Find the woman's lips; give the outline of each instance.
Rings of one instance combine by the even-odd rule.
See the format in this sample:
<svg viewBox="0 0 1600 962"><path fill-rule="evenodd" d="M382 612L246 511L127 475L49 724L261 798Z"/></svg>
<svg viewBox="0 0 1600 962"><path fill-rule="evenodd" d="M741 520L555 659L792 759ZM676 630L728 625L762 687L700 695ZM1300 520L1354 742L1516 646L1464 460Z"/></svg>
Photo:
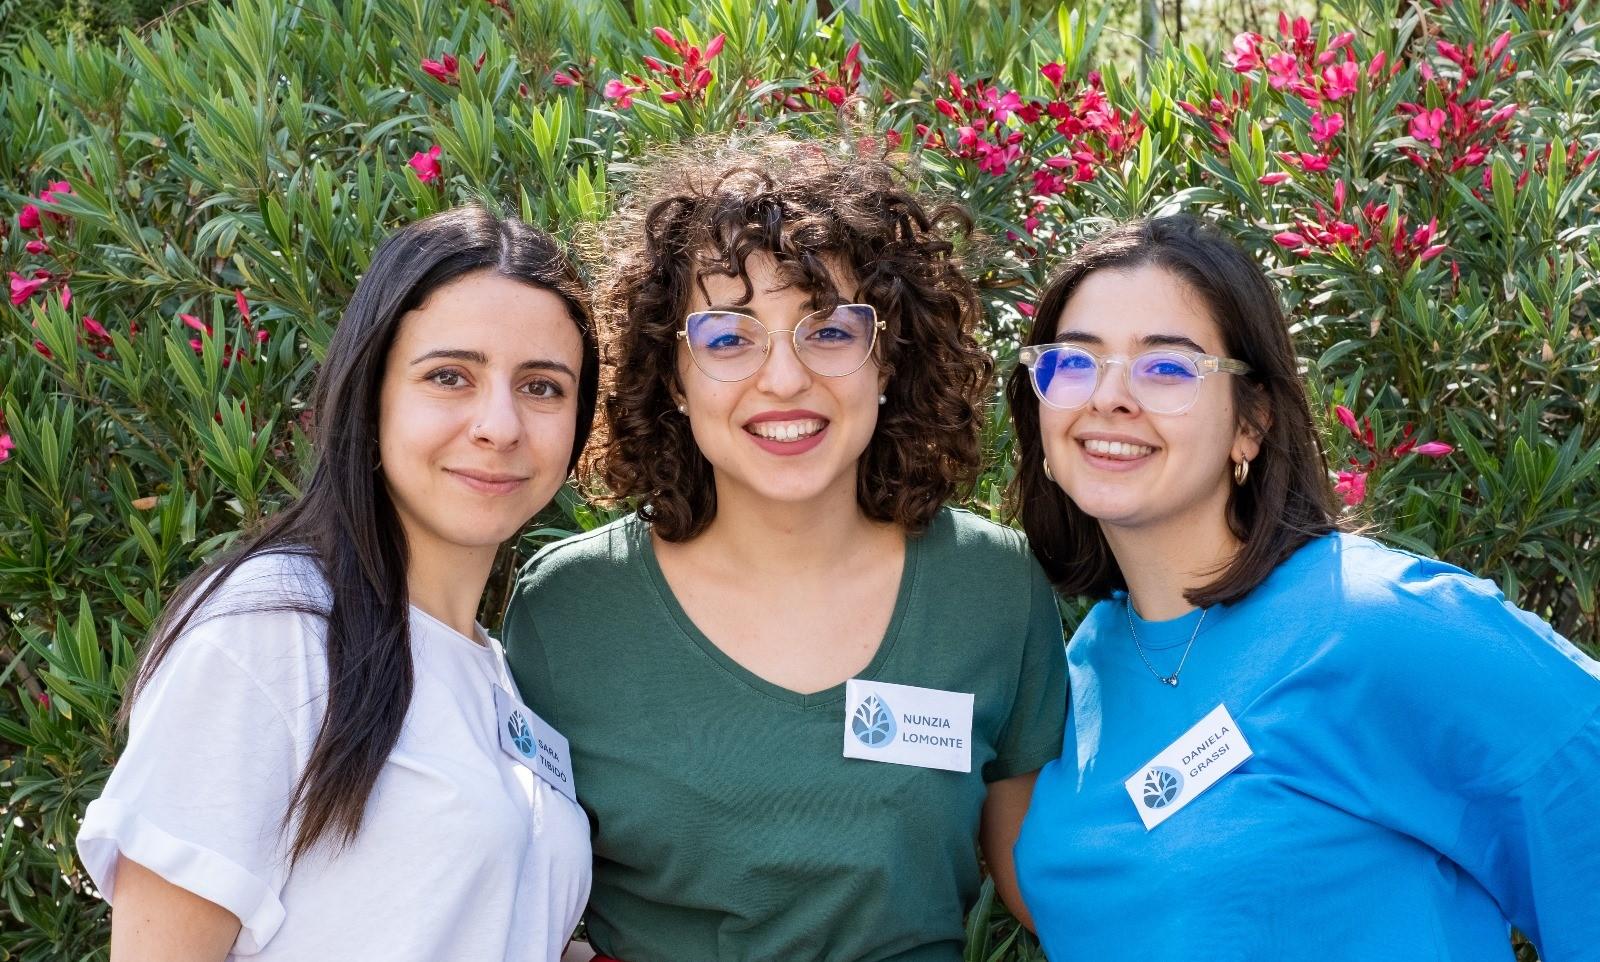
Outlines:
<svg viewBox="0 0 1600 962"><path fill-rule="evenodd" d="M1157 451L1155 447L1127 441L1110 441L1099 439L1080 439L1077 443L1085 461L1094 468L1110 471L1130 471L1146 465Z"/></svg>
<svg viewBox="0 0 1600 962"><path fill-rule="evenodd" d="M513 493L528 482L529 478L523 476L509 475L445 468L446 472L467 487L480 493L492 495L503 495Z"/></svg>

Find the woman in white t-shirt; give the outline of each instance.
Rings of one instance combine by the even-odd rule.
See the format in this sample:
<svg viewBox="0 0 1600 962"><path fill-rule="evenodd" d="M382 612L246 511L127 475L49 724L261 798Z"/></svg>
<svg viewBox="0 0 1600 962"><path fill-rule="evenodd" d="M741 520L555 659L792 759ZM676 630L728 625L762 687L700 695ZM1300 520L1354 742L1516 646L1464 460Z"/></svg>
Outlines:
<svg viewBox="0 0 1600 962"><path fill-rule="evenodd" d="M78 834L78 852L98 888L112 903L112 959L219 960L224 958L487 962L558 959L585 903L590 883L589 825L571 795L571 777L535 718L524 717L500 647L474 620L498 548L553 498L588 437L595 400L598 361L579 277L548 236L520 222L464 207L407 226L380 245L332 340L314 392L318 463L302 494L225 561L193 576L170 602L131 687L128 746Z"/></svg>

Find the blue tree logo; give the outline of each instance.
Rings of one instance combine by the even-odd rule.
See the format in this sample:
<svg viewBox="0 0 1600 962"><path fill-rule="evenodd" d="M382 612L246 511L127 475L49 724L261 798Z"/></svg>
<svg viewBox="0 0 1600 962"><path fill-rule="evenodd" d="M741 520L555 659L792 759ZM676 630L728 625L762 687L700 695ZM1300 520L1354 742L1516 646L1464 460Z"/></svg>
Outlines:
<svg viewBox="0 0 1600 962"><path fill-rule="evenodd" d="M1152 768L1148 773L1143 785L1143 802L1150 809L1161 809L1172 803L1182 790L1183 782L1182 775L1176 770L1162 766Z"/></svg>
<svg viewBox="0 0 1600 962"><path fill-rule="evenodd" d="M507 722L507 729L516 748L526 757L533 757L535 750L535 743L528 725L521 713L513 711Z"/></svg>
<svg viewBox="0 0 1600 962"><path fill-rule="evenodd" d="M864 699L854 712L851 728L854 734L861 742L869 747L876 748L886 744L895 736L896 728L892 713L888 705L875 694L871 694Z"/></svg>

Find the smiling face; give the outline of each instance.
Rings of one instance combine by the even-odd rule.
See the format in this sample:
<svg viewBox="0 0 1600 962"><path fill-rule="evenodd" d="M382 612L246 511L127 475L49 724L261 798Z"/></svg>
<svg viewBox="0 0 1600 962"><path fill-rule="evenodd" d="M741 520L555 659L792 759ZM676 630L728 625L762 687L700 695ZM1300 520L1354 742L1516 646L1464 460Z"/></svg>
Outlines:
<svg viewBox="0 0 1600 962"><path fill-rule="evenodd" d="M1128 389L1124 364L1103 365L1100 379L1087 403L1070 411L1039 405L1043 449L1057 484L1078 507L1108 529L1140 529L1174 524L1212 529L1224 520L1234 464L1240 457L1255 458L1259 444L1241 422L1234 401L1233 375L1215 374L1205 377L1193 406L1181 414L1159 414L1146 410ZM1202 299L1174 274L1148 264L1131 270L1101 269L1082 279L1056 322L1055 340L1076 344L1104 358L1128 360L1161 347L1227 357L1221 332Z"/></svg>
<svg viewBox="0 0 1600 962"><path fill-rule="evenodd" d="M553 293L486 270L465 274L434 290L418 308L404 315L387 357L380 391L378 432L381 469L411 550L494 549L548 503L565 478L574 442L582 337L561 300Z"/></svg>
<svg viewBox="0 0 1600 962"><path fill-rule="evenodd" d="M736 490L748 491L761 499L791 502L813 500L833 492L853 501L858 464L876 428L879 395L885 378L872 357L850 374L834 377L818 375L799 360L790 333L774 333L769 354L754 373L740 381L718 381L699 369L682 339L678 345L679 400L686 408L696 445L714 469L720 500ZM728 310L754 316L770 331L790 331L817 309L809 292L798 286L783 288L771 257L756 253L745 264L754 294L749 302L740 304L745 289L740 279L711 275L704 278L705 291L694 290L687 311ZM835 269L834 280L843 301L853 289L852 279ZM825 338L836 332L824 330L813 336Z"/></svg>

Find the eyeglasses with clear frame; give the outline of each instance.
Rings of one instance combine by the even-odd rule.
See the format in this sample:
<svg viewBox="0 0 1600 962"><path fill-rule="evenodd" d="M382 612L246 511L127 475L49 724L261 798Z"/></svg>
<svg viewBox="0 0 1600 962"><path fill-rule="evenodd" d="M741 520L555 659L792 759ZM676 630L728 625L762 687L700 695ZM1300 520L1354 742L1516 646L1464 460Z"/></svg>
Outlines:
<svg viewBox="0 0 1600 962"><path fill-rule="evenodd" d="M1153 413L1175 415L1186 413L1197 401L1203 379L1212 374L1248 375L1253 369L1243 361L1203 353L1172 349L1146 351L1131 359L1101 356L1077 344L1056 342L1022 347L1018 361L1028 368L1033 389L1042 403L1059 410L1073 410L1088 403L1098 386L1105 366L1121 365L1126 387L1141 407Z"/></svg>
<svg viewBox="0 0 1600 962"><path fill-rule="evenodd" d="M792 330L768 330L758 318L741 312L722 310L699 311L688 314L677 336L687 344L693 362L700 371L718 382L742 381L759 371L771 351L772 336L790 333L797 359L810 371L824 377L845 377L858 371L871 356L879 332L885 326L873 306L865 304L842 304L806 315Z"/></svg>

